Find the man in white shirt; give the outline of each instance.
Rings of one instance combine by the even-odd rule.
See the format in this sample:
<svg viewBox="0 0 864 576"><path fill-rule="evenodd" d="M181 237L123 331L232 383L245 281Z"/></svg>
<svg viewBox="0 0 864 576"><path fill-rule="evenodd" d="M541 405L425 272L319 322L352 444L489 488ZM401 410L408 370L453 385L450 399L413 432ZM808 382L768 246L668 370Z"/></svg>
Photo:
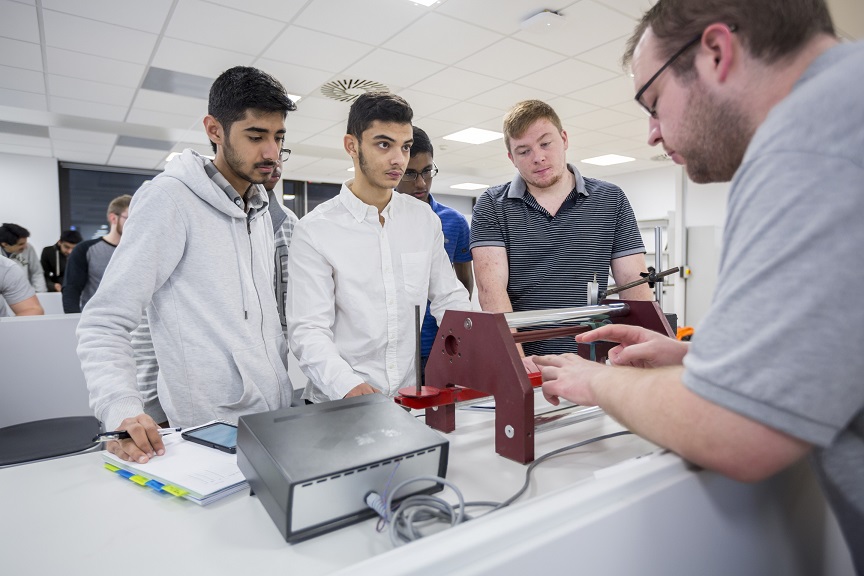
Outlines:
<svg viewBox="0 0 864 576"><path fill-rule="evenodd" d="M296 224L289 252L286 315L289 343L309 381L302 397L308 401L318 402L378 392L393 396L403 387L415 385L415 304L424 309L428 299L432 314L440 324L445 309L470 310L469 295L456 276L446 254L440 219L422 202L410 196L393 193L407 168L413 139L412 124L413 111L401 96L381 92L361 95L351 106L344 146L354 163L355 178L344 183L338 196L322 204Z"/></svg>

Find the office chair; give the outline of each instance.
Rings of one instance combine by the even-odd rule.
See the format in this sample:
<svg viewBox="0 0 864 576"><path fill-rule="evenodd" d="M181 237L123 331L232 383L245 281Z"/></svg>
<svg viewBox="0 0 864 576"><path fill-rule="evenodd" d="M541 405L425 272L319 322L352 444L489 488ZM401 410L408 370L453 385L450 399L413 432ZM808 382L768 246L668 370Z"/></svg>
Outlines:
<svg viewBox="0 0 864 576"><path fill-rule="evenodd" d="M100 423L94 416L72 416L33 421L0 428L0 467L16 465L90 451L100 446L92 440L100 431Z"/></svg>

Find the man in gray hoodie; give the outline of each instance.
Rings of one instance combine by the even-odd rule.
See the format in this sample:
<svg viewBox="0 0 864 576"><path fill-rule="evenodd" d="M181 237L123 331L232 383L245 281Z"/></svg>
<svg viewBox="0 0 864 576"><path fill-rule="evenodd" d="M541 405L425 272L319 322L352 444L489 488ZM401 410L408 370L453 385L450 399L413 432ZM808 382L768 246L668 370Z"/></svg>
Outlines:
<svg viewBox="0 0 864 576"><path fill-rule="evenodd" d="M132 438L108 443L107 449L122 458L142 463L165 452L155 421L144 413L129 334L140 322L142 310L146 308L159 367L157 395L171 425L186 427L217 419L236 421L240 415L271 410L290 405L292 389L287 370L287 346L282 332L273 289L274 259L273 229L263 184L270 178L282 153L286 113L296 108L279 82L257 69L237 66L223 73L211 87L208 114L203 121L208 138L218 146L213 162L188 149L169 163L164 172L142 186L135 195L124 234L127 238L107 268L99 290L82 314L78 329L78 352L90 392L90 405L107 430L126 430Z"/></svg>

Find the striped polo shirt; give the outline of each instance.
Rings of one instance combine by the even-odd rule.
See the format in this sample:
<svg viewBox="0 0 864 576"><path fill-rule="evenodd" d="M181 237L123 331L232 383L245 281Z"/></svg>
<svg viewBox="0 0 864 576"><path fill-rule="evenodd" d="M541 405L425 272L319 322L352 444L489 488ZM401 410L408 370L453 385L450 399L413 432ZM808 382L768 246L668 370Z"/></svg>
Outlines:
<svg viewBox="0 0 864 576"><path fill-rule="evenodd" d="M567 167L575 176L576 184L555 216L550 215L529 192L523 179L517 174L512 182L491 188L479 197L475 206L471 226L471 249L486 246L506 247L509 270L507 290L514 312L587 305L587 283L596 277L602 291L607 288L610 261L617 258L646 252L633 211L623 191L611 183L582 176L572 164ZM573 336L540 342L530 342L522 344L526 355L557 354L577 351Z"/></svg>

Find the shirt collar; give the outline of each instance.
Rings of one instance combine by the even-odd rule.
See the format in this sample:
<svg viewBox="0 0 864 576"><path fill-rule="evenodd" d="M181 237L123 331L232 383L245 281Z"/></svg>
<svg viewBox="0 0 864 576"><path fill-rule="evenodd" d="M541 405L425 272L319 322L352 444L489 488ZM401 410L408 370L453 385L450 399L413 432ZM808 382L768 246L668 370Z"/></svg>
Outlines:
<svg viewBox="0 0 864 576"><path fill-rule="evenodd" d="M241 209L245 211L245 206L244 199L219 171L213 162L209 159L205 159L204 168L209 178L224 192L231 202ZM255 184L251 184L245 191L245 196L249 206L249 215L251 216L262 210L267 205L266 192L262 185Z"/></svg>
<svg viewBox="0 0 864 576"><path fill-rule="evenodd" d="M438 204L435 200L431 193L429 193L428 196L429 204L431 208L435 211L437 211Z"/></svg>
<svg viewBox="0 0 864 576"><path fill-rule="evenodd" d="M340 201L346 208L353 218L359 222L364 221L370 214L370 209L376 220L378 217L378 211L376 207L366 204L355 195L348 186L354 179L349 179L343 183L342 187L339 194ZM401 194L393 190L390 201L380 214L386 218L392 218L398 210L395 205L404 200L400 198Z"/></svg>
<svg viewBox="0 0 864 576"><path fill-rule="evenodd" d="M518 172L511 182L509 189L506 195L507 198L518 198L523 199L527 190L527 185L521 176ZM587 197L590 195L586 188L584 179L574 165L568 163L567 167L570 172L574 174L576 182L575 190L577 194Z"/></svg>

